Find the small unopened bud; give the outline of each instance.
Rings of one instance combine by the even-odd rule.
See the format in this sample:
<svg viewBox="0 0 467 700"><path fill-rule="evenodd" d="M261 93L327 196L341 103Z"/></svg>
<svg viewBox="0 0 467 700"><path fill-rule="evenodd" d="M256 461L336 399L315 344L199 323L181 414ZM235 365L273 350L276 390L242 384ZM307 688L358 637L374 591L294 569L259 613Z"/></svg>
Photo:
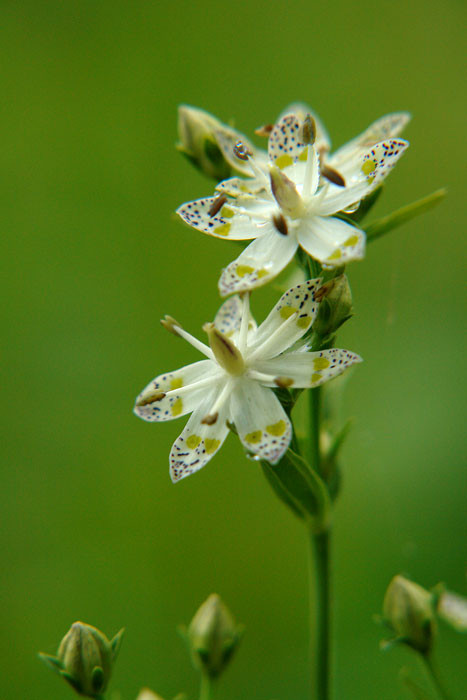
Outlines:
<svg viewBox="0 0 467 700"><path fill-rule="evenodd" d="M230 340L211 323L203 325L203 329L207 333L209 343L212 351L219 365L229 373L235 376L241 375L245 368L243 357L238 349L231 340Z"/></svg>
<svg viewBox="0 0 467 700"><path fill-rule="evenodd" d="M180 140L177 147L194 165L206 175L217 180L227 179L231 173L231 167L225 159L217 143L215 132L226 128L220 121L204 110L186 105L180 105L178 111L178 132Z"/></svg>
<svg viewBox="0 0 467 700"><path fill-rule="evenodd" d="M271 189L274 196L281 209L292 218L296 218L302 215L304 207L302 199L296 188L294 183L276 166L272 166L270 170L270 175Z"/></svg>
<svg viewBox="0 0 467 700"><path fill-rule="evenodd" d="M172 317L167 314L160 322L163 327L170 332L178 336L176 328L182 328L181 324Z"/></svg>
<svg viewBox="0 0 467 700"><path fill-rule="evenodd" d="M229 662L241 638L243 629L236 624L231 614L218 595L212 594L199 608L188 628L187 636L194 663L201 671L213 678L219 676Z"/></svg>
<svg viewBox="0 0 467 700"><path fill-rule="evenodd" d="M313 332L322 338L326 338L334 334L341 325L353 315L352 296L348 280L345 275L340 275L324 283L317 291L316 298L320 303L318 314L313 326Z"/></svg>
<svg viewBox="0 0 467 700"><path fill-rule="evenodd" d="M428 653L432 646L436 629L434 607L434 596L422 587L400 575L393 578L386 592L383 605L383 615L385 621L397 635L397 640L406 644L424 654Z"/></svg>
<svg viewBox="0 0 467 700"><path fill-rule="evenodd" d="M163 698L159 695L155 693L151 690L147 688L143 688L140 692L137 698L137 700L163 700Z"/></svg>
<svg viewBox="0 0 467 700"><path fill-rule="evenodd" d="M100 698L107 686L112 672L113 665L120 647L123 633L123 628L110 642L103 633L90 625L80 622L75 622L61 642L56 657L40 653L40 658L51 668L64 678L74 689L78 694L91 698Z"/></svg>

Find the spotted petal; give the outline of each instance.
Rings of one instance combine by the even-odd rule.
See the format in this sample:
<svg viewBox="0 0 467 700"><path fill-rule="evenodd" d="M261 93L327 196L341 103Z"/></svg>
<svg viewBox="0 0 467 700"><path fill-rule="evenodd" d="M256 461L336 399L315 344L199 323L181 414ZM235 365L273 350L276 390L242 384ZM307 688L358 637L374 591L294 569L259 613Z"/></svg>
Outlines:
<svg viewBox="0 0 467 700"><path fill-rule="evenodd" d="M225 194L230 197L241 199L251 199L259 195L271 199L271 197L268 178L264 177L241 178L235 177L220 182L216 187L216 191Z"/></svg>
<svg viewBox="0 0 467 700"><path fill-rule="evenodd" d="M340 172L343 174L348 185L353 185L363 182L367 183L370 191L376 188L384 179L405 151L409 145L407 141L400 139L389 139L378 143L366 150L362 150L340 167Z"/></svg>
<svg viewBox="0 0 467 700"><path fill-rule="evenodd" d="M259 355L264 359L272 357L286 350L302 337L311 326L316 316L319 306L316 300L316 294L322 280L318 278L306 281L290 289L282 295L278 302L265 320L259 327L249 342L249 349Z"/></svg>
<svg viewBox="0 0 467 700"><path fill-rule="evenodd" d="M272 359L257 362L254 366L256 370L272 377L271 382L262 382L271 387L278 386L274 379L279 378L289 386L300 388L312 388L320 385L345 371L349 366L362 361L358 355L341 349L330 349L317 352L291 352Z"/></svg>
<svg viewBox="0 0 467 700"><path fill-rule="evenodd" d="M204 395L204 398L193 413L182 432L173 444L170 455L170 472L171 478L174 483L199 470L208 462L221 447L229 431L226 423L228 415L228 403L224 404L219 411L213 423L210 414L210 410L215 400L222 388L218 387L214 390L209 392L208 396Z"/></svg>
<svg viewBox="0 0 467 700"><path fill-rule="evenodd" d="M288 115L281 119L274 127L269 137L268 146L268 154L271 162L281 169L292 165L301 159L306 158L306 145L303 141L302 136L302 124L295 115Z"/></svg>
<svg viewBox="0 0 467 700"><path fill-rule="evenodd" d="M215 327L228 337L234 340L240 329L244 306L239 296L235 295L229 298L223 303L215 317L214 322ZM249 324L249 332L253 332L256 328L256 323L250 313Z"/></svg>
<svg viewBox="0 0 467 700"><path fill-rule="evenodd" d="M226 296L235 292L247 291L265 284L277 275L287 265L294 255L297 248L297 242L295 237L280 234L274 229L273 225L268 223L264 229L265 233L252 242L240 255L237 259L224 270L219 281L219 289L221 296Z"/></svg>
<svg viewBox="0 0 467 700"><path fill-rule="evenodd" d="M329 157L327 163L338 170L344 167L349 158L353 158L359 155L363 151L365 151L375 144L381 141L398 137L410 120L410 114L406 112L398 112L386 115L372 123L365 131L344 145Z"/></svg>
<svg viewBox="0 0 467 700"><path fill-rule="evenodd" d="M176 213L182 218L185 223L214 237L225 238L232 240L245 240L255 238L261 233L259 225L252 220L258 207L252 203L248 215L230 202L223 203L218 197L208 197L183 204L178 208ZM261 216L260 222L264 220ZM218 212L214 211L219 207Z"/></svg>
<svg viewBox="0 0 467 700"><path fill-rule="evenodd" d="M327 131L318 115L305 103L293 103L287 106L279 116L277 122L281 121L285 116L294 115L302 122L308 114L312 116L316 125L316 133L315 146L318 151L324 150L325 152L329 151L331 144L330 138Z"/></svg>
<svg viewBox="0 0 467 700"><path fill-rule="evenodd" d="M137 397L134 410L135 414L146 421L155 422L166 421L192 412L206 395L206 391L214 384L220 371L217 365L212 360L203 360L183 367L178 370L160 375L150 382Z"/></svg>
<svg viewBox="0 0 467 700"><path fill-rule="evenodd" d="M239 141L252 154L258 166L266 167L267 163L267 158L265 152L255 148L253 144L247 140L245 136L239 132L226 126L225 128L216 130L215 133L216 140L219 147L228 163L236 170L246 176L253 176L254 172L248 160L243 160L236 155L234 148Z"/></svg>
<svg viewBox="0 0 467 700"><path fill-rule="evenodd" d="M334 217L327 217L313 216L298 229L298 239L301 246L307 253L327 267L335 267L350 261L363 258L365 249L365 236L363 232L354 226Z"/></svg>
<svg viewBox="0 0 467 700"><path fill-rule="evenodd" d="M264 387L252 380L245 379L238 382L231 396L231 420L235 425L241 441L247 449L272 464L276 464L281 458L289 446L292 434L292 427L290 421L275 394L269 389Z"/></svg>

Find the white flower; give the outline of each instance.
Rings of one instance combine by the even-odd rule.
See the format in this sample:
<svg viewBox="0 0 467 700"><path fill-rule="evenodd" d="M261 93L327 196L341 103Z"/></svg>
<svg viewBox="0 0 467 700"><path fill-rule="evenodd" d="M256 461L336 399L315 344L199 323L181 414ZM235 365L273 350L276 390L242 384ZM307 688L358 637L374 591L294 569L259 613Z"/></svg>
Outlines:
<svg viewBox="0 0 467 700"><path fill-rule="evenodd" d="M321 384L344 371L348 366L361 361L357 355L341 349L331 349L314 352L304 352L302 338L311 327L319 306L315 296L321 280L314 279L289 289L281 298L264 322L258 328L249 311L249 295L231 297L222 305L213 323L205 326L209 341L209 346L190 335L172 318L166 316L163 325L202 352L208 358L174 371L159 375L138 396L134 410L137 415L147 421L164 421L192 413L184 429L173 445L170 455L170 478L175 482L202 468L221 447L229 431L228 423L234 424L241 440L248 451L273 464L279 461L289 446L293 426L273 390L278 387L312 388Z"/></svg>
<svg viewBox="0 0 467 700"><path fill-rule="evenodd" d="M407 141L390 139L379 143L358 155L358 172L353 169L351 183L343 188L327 181L320 185L319 156L313 142L316 137L316 126L310 116L303 123L293 114L282 118L271 131L268 144L269 164L268 172L258 165L245 148L237 144L235 151L240 158L248 161L255 173L255 179L251 181L234 178L223 181L217 188L221 195L189 202L176 211L187 224L215 237L236 240L256 239L223 272L219 281L219 289L222 296L251 289L265 284L282 270L294 256L299 246L326 267L335 267L364 256L365 234L354 225L334 216L357 203L379 185L408 146Z"/></svg>

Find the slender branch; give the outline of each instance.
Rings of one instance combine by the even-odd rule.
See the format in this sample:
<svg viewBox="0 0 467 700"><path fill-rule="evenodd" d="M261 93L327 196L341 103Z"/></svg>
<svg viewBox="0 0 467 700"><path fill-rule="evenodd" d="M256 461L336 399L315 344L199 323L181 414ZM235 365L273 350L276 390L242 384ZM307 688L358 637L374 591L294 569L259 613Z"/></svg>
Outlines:
<svg viewBox="0 0 467 700"><path fill-rule="evenodd" d="M442 201L447 194L447 190L442 188L423 198L403 207L388 215L379 219L365 227L367 242L375 240L389 231L432 208Z"/></svg>
<svg viewBox="0 0 467 700"><path fill-rule="evenodd" d="M425 654L421 654L422 657L429 675L439 695L442 700L451 700L449 695L445 688L443 683L440 678L439 673L436 666L433 661L431 654L427 653Z"/></svg>
<svg viewBox="0 0 467 700"><path fill-rule="evenodd" d="M213 700L214 696L214 682L208 674L202 672L201 678L200 693L199 700Z"/></svg>

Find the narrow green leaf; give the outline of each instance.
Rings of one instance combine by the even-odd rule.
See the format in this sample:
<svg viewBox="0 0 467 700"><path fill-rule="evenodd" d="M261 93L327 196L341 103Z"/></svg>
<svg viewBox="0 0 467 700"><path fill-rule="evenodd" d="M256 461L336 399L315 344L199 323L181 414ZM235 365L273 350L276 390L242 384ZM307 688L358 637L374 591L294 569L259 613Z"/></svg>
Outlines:
<svg viewBox="0 0 467 700"><path fill-rule="evenodd" d="M269 482L282 501L299 517L307 520L313 529L318 532L324 529L328 523L330 512L330 497L326 485L321 478L300 455L289 449L280 462L273 466L264 461L261 462L263 470Z"/></svg>
<svg viewBox="0 0 467 700"><path fill-rule="evenodd" d="M405 206L386 216L381 218L370 224L365 229L368 242L375 240L384 234L434 207L444 199L447 193L447 189L443 188L423 198L410 204Z"/></svg>

